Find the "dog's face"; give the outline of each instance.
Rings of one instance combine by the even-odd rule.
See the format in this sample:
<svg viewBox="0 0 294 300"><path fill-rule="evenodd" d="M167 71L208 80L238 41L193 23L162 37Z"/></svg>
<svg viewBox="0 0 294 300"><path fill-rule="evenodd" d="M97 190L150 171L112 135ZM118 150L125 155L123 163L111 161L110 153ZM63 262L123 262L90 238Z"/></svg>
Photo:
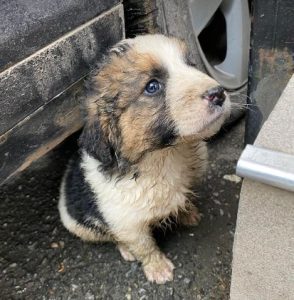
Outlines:
<svg viewBox="0 0 294 300"><path fill-rule="evenodd" d="M81 139L82 146L95 157L100 160L105 169L122 168L137 163L147 152L185 142L190 139L202 139L210 137L217 132L230 111L230 101L225 93L215 80L191 66L187 60L187 51L184 43L174 38L170 38L160 35L147 35L131 39L124 40L111 49L105 64L99 69L92 79L92 85L93 91L88 100L88 117L86 126Z"/></svg>

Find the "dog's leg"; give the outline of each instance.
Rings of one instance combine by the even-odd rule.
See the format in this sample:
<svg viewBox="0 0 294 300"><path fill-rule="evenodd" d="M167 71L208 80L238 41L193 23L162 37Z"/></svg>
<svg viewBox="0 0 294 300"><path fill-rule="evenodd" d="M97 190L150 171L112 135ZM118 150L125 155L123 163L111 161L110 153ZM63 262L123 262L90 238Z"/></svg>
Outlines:
<svg viewBox="0 0 294 300"><path fill-rule="evenodd" d="M201 219L201 216L198 210L198 208L191 203L190 203L186 206L186 210L180 211L178 214L177 221L180 225L187 226L197 226L199 223Z"/></svg>
<svg viewBox="0 0 294 300"><path fill-rule="evenodd" d="M142 229L136 227L136 232L132 229L131 234L124 234L123 241L122 240L122 235L120 235L120 239L124 245L128 245L129 251L134 255L136 259L142 262L143 270L148 280L160 284L173 280L173 272L174 266L172 262L160 251L155 242L153 238L149 229ZM124 258L124 250L122 254ZM120 249L121 252L121 246Z"/></svg>

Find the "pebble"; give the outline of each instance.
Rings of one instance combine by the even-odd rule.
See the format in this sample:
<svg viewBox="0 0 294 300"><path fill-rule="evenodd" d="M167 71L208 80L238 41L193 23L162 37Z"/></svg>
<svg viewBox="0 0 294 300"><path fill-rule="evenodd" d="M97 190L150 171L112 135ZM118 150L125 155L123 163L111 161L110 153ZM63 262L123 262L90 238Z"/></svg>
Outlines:
<svg viewBox="0 0 294 300"><path fill-rule="evenodd" d="M94 295L90 292L88 291L85 295L85 300L94 300L95 299Z"/></svg>
<svg viewBox="0 0 294 300"><path fill-rule="evenodd" d="M241 177L238 176L234 174L226 174L228 175L224 175L223 178L226 180L233 182L238 183L242 180Z"/></svg>
<svg viewBox="0 0 294 300"><path fill-rule="evenodd" d="M188 285L189 283L190 285L191 280L188 278L186 278L182 281L184 281L184 283Z"/></svg>
<svg viewBox="0 0 294 300"><path fill-rule="evenodd" d="M224 213L223 209L220 209L220 216L223 216L224 214Z"/></svg>
<svg viewBox="0 0 294 300"><path fill-rule="evenodd" d="M146 294L147 291L145 289L141 288L140 288L138 292L140 294Z"/></svg>
<svg viewBox="0 0 294 300"><path fill-rule="evenodd" d="M221 205L221 202L219 200L213 199L213 202L218 205Z"/></svg>
<svg viewBox="0 0 294 300"><path fill-rule="evenodd" d="M170 296L172 296L174 293L174 289L172 288L167 288L168 291Z"/></svg>
<svg viewBox="0 0 294 300"><path fill-rule="evenodd" d="M54 249L56 248L60 248L59 247L58 243L54 242L52 243L51 243L50 247Z"/></svg>
<svg viewBox="0 0 294 300"><path fill-rule="evenodd" d="M218 256L222 254L222 252L220 248L218 247L217 246L216 255L218 255Z"/></svg>

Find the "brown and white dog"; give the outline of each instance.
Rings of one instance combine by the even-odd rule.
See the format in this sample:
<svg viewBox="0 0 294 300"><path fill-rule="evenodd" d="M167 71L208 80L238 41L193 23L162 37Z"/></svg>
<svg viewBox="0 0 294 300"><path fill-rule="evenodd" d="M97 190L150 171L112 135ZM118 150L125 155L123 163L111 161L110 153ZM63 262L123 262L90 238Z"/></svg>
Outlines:
<svg viewBox="0 0 294 300"><path fill-rule="evenodd" d="M142 263L144 272L148 280L158 283L164 283L173 279L173 264L159 249L152 236L152 228L173 215L180 224L193 225L198 224L199 216L197 209L189 200L192 186L201 178L206 167L207 153L204 139L213 135L219 130L230 110L230 102L227 95L217 82L188 64L186 45L181 40L160 35L147 35L124 40L111 49L105 61L92 77L90 86L92 91L87 100L87 116L85 128L80 138L80 155L71 161L62 182L59 209L63 224L71 232L86 241L112 241L116 243L120 252L125 260L137 260Z"/></svg>

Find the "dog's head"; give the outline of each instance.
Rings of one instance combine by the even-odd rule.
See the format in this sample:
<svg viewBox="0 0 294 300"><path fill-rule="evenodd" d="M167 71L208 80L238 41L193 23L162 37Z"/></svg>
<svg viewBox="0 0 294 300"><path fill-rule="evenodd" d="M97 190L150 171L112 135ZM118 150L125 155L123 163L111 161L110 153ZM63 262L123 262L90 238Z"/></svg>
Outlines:
<svg viewBox="0 0 294 300"><path fill-rule="evenodd" d="M229 113L230 107L230 102L226 94L216 81L189 64L186 46L181 40L160 35L147 35L121 41L111 49L105 62L93 76L91 80L92 92L88 99L88 114L86 126L80 140L82 147L91 155L100 161L102 170L111 172L127 170L129 166L137 163L147 152L182 143L190 139L205 139L216 133Z"/></svg>

